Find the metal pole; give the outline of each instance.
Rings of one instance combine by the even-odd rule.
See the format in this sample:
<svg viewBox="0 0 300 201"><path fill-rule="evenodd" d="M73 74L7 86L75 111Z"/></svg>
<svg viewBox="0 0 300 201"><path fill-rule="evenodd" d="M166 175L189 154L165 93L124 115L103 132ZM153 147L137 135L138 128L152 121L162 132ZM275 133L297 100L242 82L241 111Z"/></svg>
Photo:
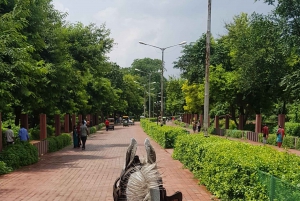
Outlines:
<svg viewBox="0 0 300 201"><path fill-rule="evenodd" d="M207 25L206 44L206 61L205 80L205 89L204 108L204 120L203 124L204 130L204 136L208 136L208 130L209 124L208 120L209 114L209 75L210 57L210 48L211 24L211 0L208 0L208 18Z"/></svg>
<svg viewBox="0 0 300 201"><path fill-rule="evenodd" d="M151 110L150 97L150 84L151 74L149 74L149 121L150 119L151 114Z"/></svg>
<svg viewBox="0 0 300 201"><path fill-rule="evenodd" d="M164 63L164 50L166 49L161 49L162 51L162 62L161 77L161 124L163 124L163 120L164 110L163 106L164 108L163 99L163 79Z"/></svg>
<svg viewBox="0 0 300 201"><path fill-rule="evenodd" d="M144 88L144 114L143 112L145 118L146 116L146 88Z"/></svg>

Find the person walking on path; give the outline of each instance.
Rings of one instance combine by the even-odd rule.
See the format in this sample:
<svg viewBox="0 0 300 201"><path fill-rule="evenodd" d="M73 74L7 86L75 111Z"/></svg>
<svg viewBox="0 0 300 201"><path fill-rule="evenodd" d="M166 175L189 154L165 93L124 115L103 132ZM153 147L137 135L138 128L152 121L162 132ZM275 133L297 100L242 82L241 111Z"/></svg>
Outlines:
<svg viewBox="0 0 300 201"><path fill-rule="evenodd" d="M106 129L107 132L109 129L109 121L110 120L106 119L105 123Z"/></svg>
<svg viewBox="0 0 300 201"><path fill-rule="evenodd" d="M200 119L197 124L198 132L199 133L201 129Z"/></svg>
<svg viewBox="0 0 300 201"><path fill-rule="evenodd" d="M82 144L82 150L85 150L85 145L87 138L87 137L89 133L87 126L83 123L85 122L83 121L81 126L80 129Z"/></svg>
<svg viewBox="0 0 300 201"><path fill-rule="evenodd" d="M29 141L29 137L27 129L22 125L21 126L21 127L18 133L18 135L20 139L20 141L26 142L24 141Z"/></svg>
<svg viewBox="0 0 300 201"><path fill-rule="evenodd" d="M279 124L279 127L277 131L277 137L276 141L279 148L281 148L282 142L283 142L284 134L284 130Z"/></svg>
<svg viewBox="0 0 300 201"><path fill-rule="evenodd" d="M14 142L14 134L12 130L11 131L11 127L10 124L7 128L6 132L5 133L6 137L7 145L13 144Z"/></svg>
<svg viewBox="0 0 300 201"><path fill-rule="evenodd" d="M192 123L193 131L195 134L196 128L196 122L194 121Z"/></svg>
<svg viewBox="0 0 300 201"><path fill-rule="evenodd" d="M78 135L76 125L74 125L73 130L73 142L74 148L79 148L78 143Z"/></svg>
<svg viewBox="0 0 300 201"><path fill-rule="evenodd" d="M263 144L265 145L267 142L268 137L269 133L269 129L267 125L265 123L263 129L262 127L263 139Z"/></svg>

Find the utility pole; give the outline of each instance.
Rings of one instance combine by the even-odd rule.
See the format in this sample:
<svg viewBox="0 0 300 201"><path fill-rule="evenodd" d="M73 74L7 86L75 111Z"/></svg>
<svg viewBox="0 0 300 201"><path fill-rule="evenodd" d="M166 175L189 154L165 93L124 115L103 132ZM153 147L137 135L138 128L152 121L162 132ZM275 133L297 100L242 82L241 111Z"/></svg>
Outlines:
<svg viewBox="0 0 300 201"><path fill-rule="evenodd" d="M211 1L213 0L208 0L208 17L207 24L206 43L206 61L205 80L205 88L204 107L204 120L203 124L204 130L204 136L208 137L209 118L209 75L210 57L210 46L211 28Z"/></svg>

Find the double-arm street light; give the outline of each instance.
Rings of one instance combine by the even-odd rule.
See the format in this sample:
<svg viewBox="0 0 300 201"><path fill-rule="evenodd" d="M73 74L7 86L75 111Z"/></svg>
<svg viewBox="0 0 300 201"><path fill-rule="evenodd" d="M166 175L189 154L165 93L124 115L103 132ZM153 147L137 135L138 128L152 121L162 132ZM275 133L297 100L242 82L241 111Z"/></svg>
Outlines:
<svg viewBox="0 0 300 201"><path fill-rule="evenodd" d="M138 42L141 44L146 45L156 48L160 49L162 52L162 59L161 76L161 120L163 119L164 113L163 92L163 79L164 77L163 78L164 66L164 51L169 48L180 45L186 44L186 41L184 41L178 44L170 46L163 48L156 46L145 43L141 41Z"/></svg>
<svg viewBox="0 0 300 201"><path fill-rule="evenodd" d="M149 76L149 119L151 116L151 96L150 89L150 85L155 83L157 82L151 82L151 76L152 72L150 72L149 74L148 72ZM134 69L137 71L142 72L147 74L148 73L146 72L139 69Z"/></svg>

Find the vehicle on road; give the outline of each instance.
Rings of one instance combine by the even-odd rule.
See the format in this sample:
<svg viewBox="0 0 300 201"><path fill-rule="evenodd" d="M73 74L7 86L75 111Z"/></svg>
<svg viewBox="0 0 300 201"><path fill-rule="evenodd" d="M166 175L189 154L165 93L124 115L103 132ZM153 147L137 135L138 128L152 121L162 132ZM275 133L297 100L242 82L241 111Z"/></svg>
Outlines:
<svg viewBox="0 0 300 201"><path fill-rule="evenodd" d="M109 124L109 125L108 129L113 130L114 130L114 126L115 120L114 118L108 118Z"/></svg>
<svg viewBox="0 0 300 201"><path fill-rule="evenodd" d="M128 126L129 128L129 117L127 116L123 116L123 127Z"/></svg>

